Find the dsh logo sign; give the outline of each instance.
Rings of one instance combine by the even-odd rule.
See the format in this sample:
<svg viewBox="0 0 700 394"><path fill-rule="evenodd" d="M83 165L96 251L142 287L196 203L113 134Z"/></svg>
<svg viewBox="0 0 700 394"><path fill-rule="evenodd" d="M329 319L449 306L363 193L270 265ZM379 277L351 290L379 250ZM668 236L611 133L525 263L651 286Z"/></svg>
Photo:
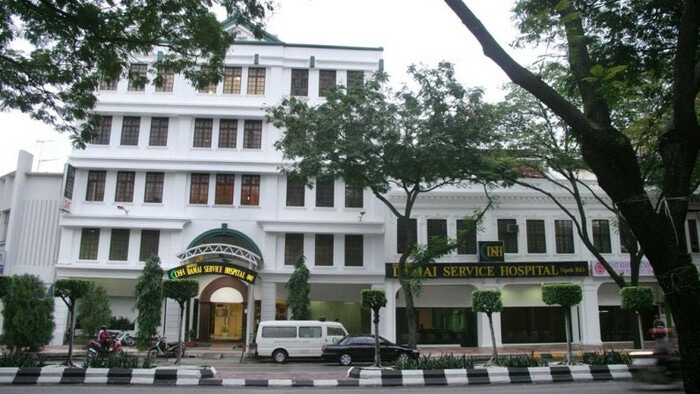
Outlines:
<svg viewBox="0 0 700 394"><path fill-rule="evenodd" d="M484 241L478 243L479 249L479 260L482 262L504 262L504 246L503 241Z"/></svg>

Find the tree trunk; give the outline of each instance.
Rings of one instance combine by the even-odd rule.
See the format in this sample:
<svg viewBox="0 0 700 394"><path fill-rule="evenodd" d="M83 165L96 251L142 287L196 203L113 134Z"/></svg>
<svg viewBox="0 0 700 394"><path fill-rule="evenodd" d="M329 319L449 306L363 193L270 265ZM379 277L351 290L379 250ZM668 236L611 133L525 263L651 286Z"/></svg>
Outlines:
<svg viewBox="0 0 700 394"><path fill-rule="evenodd" d="M498 365L498 355L497 346L495 340L495 334L493 326L492 315L491 313L487 313L487 315L489 322L489 326L492 343L492 364L494 365Z"/></svg>
<svg viewBox="0 0 700 394"><path fill-rule="evenodd" d="M640 349L644 349L644 345L643 328L641 319L641 315L638 311L636 312L638 331L639 343Z"/></svg>
<svg viewBox="0 0 700 394"><path fill-rule="evenodd" d="M74 366L72 359L74 339L75 325L75 303L69 307L69 318L70 318L68 339L69 345L67 358L66 365L70 367Z"/></svg>
<svg viewBox="0 0 700 394"><path fill-rule="evenodd" d="M374 332L375 350L374 363L374 367L381 368L381 356L379 342L379 335L378 331L379 327L379 309L373 309L374 317L373 321L374 325Z"/></svg>
<svg viewBox="0 0 700 394"><path fill-rule="evenodd" d="M184 345L182 341L182 332L184 312L184 303L180 303L180 309L178 325L178 343L176 364L179 365L181 361L182 351L184 347Z"/></svg>
<svg viewBox="0 0 700 394"><path fill-rule="evenodd" d="M570 316L571 312L571 307L564 307L565 320L565 324L566 338L567 346L566 363L567 365L572 364L572 357L571 334L571 320Z"/></svg>
<svg viewBox="0 0 700 394"><path fill-rule="evenodd" d="M404 292L406 307L405 314L406 312L406 322L408 326L408 346L415 349L417 346L418 335L417 328L417 323L415 307L413 298L413 294L409 285L401 285Z"/></svg>

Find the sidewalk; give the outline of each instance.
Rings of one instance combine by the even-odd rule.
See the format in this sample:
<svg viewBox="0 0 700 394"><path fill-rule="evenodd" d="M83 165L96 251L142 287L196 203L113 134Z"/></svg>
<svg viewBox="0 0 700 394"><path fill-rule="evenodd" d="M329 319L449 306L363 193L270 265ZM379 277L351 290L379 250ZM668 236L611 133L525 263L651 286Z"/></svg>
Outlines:
<svg viewBox="0 0 700 394"><path fill-rule="evenodd" d="M525 383L561 381L631 379L631 375L627 366L561 366L526 368L511 368L493 367L468 370L402 371L387 368L379 370L362 366L345 369L318 363L292 363L280 365L270 361L258 361L252 356L226 343L216 343L211 345L188 348L179 365L175 365L176 358L158 358L154 369L138 370L134 369L66 368L59 365L67 355L67 346L48 346L39 353L53 364L43 368L0 368L0 384L39 384L43 383L62 384L114 384L242 386L328 387L341 386L420 386L453 384L460 385L498 383ZM562 360L566 354L566 344L529 346L503 346L498 349L500 358L510 355L531 355L543 361L553 362ZM493 348L473 348L418 346L422 355L436 357L447 354L472 356L477 362L489 360ZM583 353L607 350L623 351L632 346L631 342L600 346L571 345L575 357L581 357ZM77 365L81 365L85 352L84 346L78 345L73 350ZM142 354L132 347L125 347L128 354Z"/></svg>

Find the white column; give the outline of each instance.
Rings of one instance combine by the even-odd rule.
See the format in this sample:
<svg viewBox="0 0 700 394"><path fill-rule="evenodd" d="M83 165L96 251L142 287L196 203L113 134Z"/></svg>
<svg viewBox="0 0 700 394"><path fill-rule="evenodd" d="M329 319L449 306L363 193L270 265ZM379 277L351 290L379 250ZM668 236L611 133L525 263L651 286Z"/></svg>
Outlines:
<svg viewBox="0 0 700 394"><path fill-rule="evenodd" d="M248 288L247 313L246 328L247 338L245 338L245 348L247 353L251 353L252 349L251 345L254 340L254 322L256 313L255 308L255 284L248 284Z"/></svg>
<svg viewBox="0 0 700 394"><path fill-rule="evenodd" d="M381 309L380 311L379 334L387 339L391 341L396 341L397 336L395 326L396 328L396 293L399 287L395 281L388 281L384 284L380 285L373 285L371 289L384 290L387 299L387 303L386 307Z"/></svg>
<svg viewBox="0 0 700 394"><path fill-rule="evenodd" d="M600 328L599 313L598 292L599 284L594 282L590 282L582 284L582 301L580 305L580 310L581 344L598 346L602 344Z"/></svg>
<svg viewBox="0 0 700 394"><path fill-rule="evenodd" d="M260 317L261 321L275 320L276 304L275 306L276 294L276 282L261 282L261 313Z"/></svg>

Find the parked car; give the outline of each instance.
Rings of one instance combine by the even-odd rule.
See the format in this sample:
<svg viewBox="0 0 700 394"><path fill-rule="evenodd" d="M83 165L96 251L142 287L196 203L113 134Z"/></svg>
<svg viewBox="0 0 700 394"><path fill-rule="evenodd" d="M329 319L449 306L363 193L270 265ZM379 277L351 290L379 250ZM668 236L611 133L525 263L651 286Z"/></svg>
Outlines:
<svg viewBox="0 0 700 394"><path fill-rule="evenodd" d="M375 335L367 334L365 335L347 335L336 344L328 344L323 346L322 353L322 358L328 361L340 363L342 365L347 366L355 362L373 362L375 355ZM396 344L380 336L379 341L381 360L393 362L410 358L418 358L419 352L415 349Z"/></svg>

